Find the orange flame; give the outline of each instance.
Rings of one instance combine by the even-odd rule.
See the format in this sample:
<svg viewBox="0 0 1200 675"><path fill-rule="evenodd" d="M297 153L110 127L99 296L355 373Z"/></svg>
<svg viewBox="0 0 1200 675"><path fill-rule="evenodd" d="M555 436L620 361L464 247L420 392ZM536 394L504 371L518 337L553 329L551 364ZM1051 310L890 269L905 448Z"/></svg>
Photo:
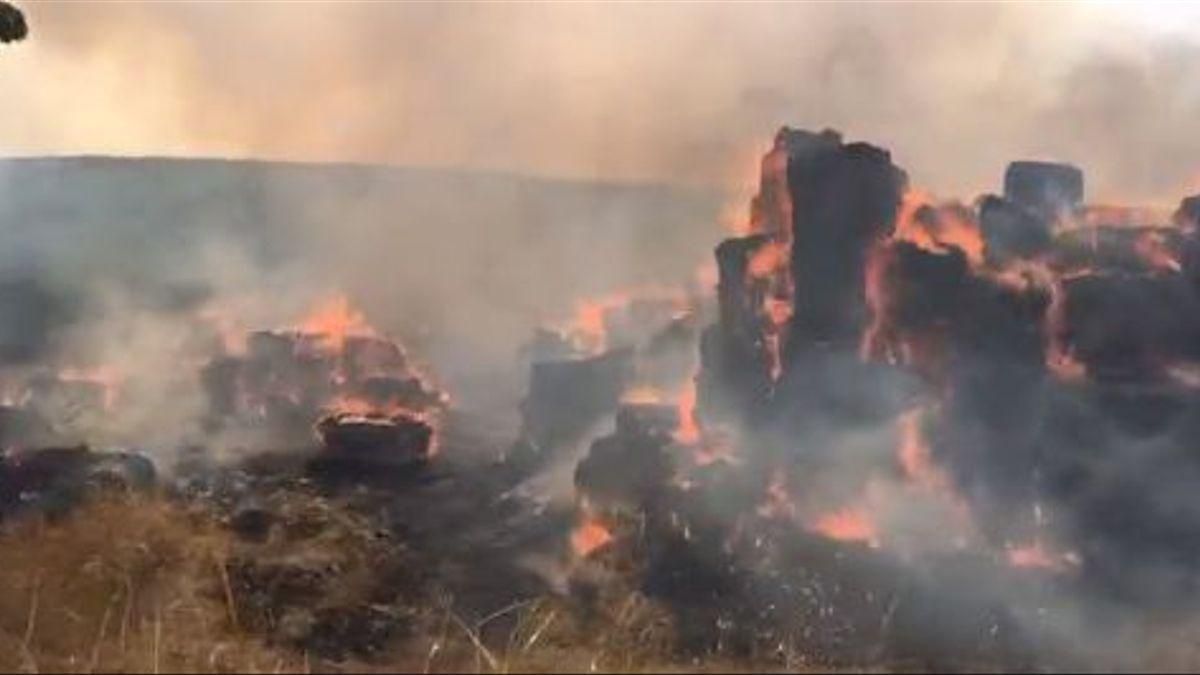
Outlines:
<svg viewBox="0 0 1200 675"><path fill-rule="evenodd" d="M375 336L376 332L366 320L365 315L353 307L346 296L339 294L329 298L323 302L310 314L302 320L299 327L300 331L320 336L325 346L334 351L341 352L348 336Z"/></svg>
<svg viewBox="0 0 1200 675"><path fill-rule="evenodd" d="M662 404L666 399L665 395L660 389L647 385L634 387L621 395L621 402L627 404L640 405L638 404L653 405Z"/></svg>
<svg viewBox="0 0 1200 675"><path fill-rule="evenodd" d="M696 420L697 386L694 378L689 378L678 400L677 405L679 424L674 437L677 442L686 445L691 445L700 441L701 433Z"/></svg>
<svg viewBox="0 0 1200 675"><path fill-rule="evenodd" d="M893 239L907 241L923 249L936 252L945 250L949 247L956 247L963 251L972 266L977 266L983 263L984 243L980 229L968 211L951 204L936 205L932 196L928 192L915 188L909 188L902 197Z"/></svg>
<svg viewBox="0 0 1200 675"><path fill-rule="evenodd" d="M904 474L913 485L930 493L949 506L963 534L974 529L973 515L968 502L957 490L950 476L934 459L922 427L923 417L930 409L926 407L917 407L900 415L897 421L898 435L897 458Z"/></svg>
<svg viewBox="0 0 1200 675"><path fill-rule="evenodd" d="M876 548L880 547L878 530L869 513L863 507L849 507L821 515L811 524L809 529L818 534L837 541L866 543L869 547Z"/></svg>
<svg viewBox="0 0 1200 675"><path fill-rule="evenodd" d="M789 252L782 242L776 241L769 241L758 249L751 255L747 269L750 276L756 279L769 279L773 276L783 271L784 267L787 263Z"/></svg>
<svg viewBox="0 0 1200 675"><path fill-rule="evenodd" d="M770 237L751 257L747 266L747 285L759 305L756 309L763 323L764 339L768 371L772 381L778 381L783 371L781 350L791 318L794 294L794 282L790 269L793 211L787 176L789 157L785 146L778 144L762 158L759 193L752 201L750 233L764 234Z"/></svg>
<svg viewBox="0 0 1200 675"><path fill-rule="evenodd" d="M610 307L621 304L621 299L606 298L599 300L582 300L578 302L572 328L585 347L601 352L605 347L607 342L605 316Z"/></svg>
<svg viewBox="0 0 1200 675"><path fill-rule="evenodd" d="M677 412L677 424L673 437L676 442L686 445L691 445L700 441L701 434L696 417L697 392L695 378L689 378L678 395L673 398L661 389L648 385L635 386L622 394L621 399L622 404L643 405L661 405L674 404Z"/></svg>
<svg viewBox="0 0 1200 675"><path fill-rule="evenodd" d="M687 294L679 289L653 285L648 285L613 292L599 297L580 299L575 302L574 316L565 325L559 327L559 331L575 343L576 348L589 353L598 354L609 348L609 318L613 312L626 308L638 300L659 300L670 302L677 313L686 313L690 309Z"/></svg>
<svg viewBox="0 0 1200 675"><path fill-rule="evenodd" d="M572 549L577 556L583 558L587 557L610 544L614 538L611 532L598 517L585 513L571 535L570 540Z"/></svg>
<svg viewBox="0 0 1200 675"><path fill-rule="evenodd" d="M899 440L897 454L901 467L908 478L918 484L939 492L948 490L950 485L948 477L934 462L929 448L925 441L921 428L922 417L924 413L924 408L916 408L902 414L898 420Z"/></svg>
<svg viewBox="0 0 1200 675"><path fill-rule="evenodd" d="M1074 567L1078 567L1081 561L1076 553L1057 553L1050 550L1038 540L1030 544L1022 546L1009 546L1006 552L1007 561L1013 567L1029 569L1042 569L1054 572L1062 572Z"/></svg>
<svg viewBox="0 0 1200 675"><path fill-rule="evenodd" d="M1045 316L1046 365L1052 374L1064 381L1077 381L1087 378L1086 366L1075 357L1066 341L1065 335L1066 321L1066 300L1061 278L1050 274L1050 303Z"/></svg>

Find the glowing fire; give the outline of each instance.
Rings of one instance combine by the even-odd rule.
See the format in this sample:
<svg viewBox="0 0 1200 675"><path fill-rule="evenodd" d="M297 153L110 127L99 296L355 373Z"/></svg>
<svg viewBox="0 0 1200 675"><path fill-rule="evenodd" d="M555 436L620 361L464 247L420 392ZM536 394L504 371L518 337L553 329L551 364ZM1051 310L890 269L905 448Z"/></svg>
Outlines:
<svg viewBox="0 0 1200 675"><path fill-rule="evenodd" d="M1073 553L1061 553L1053 552L1040 541L1036 541L1030 544L1022 546L1009 546L1006 551L1006 557L1009 564L1014 567L1029 569L1041 569L1060 573L1079 566L1081 562L1077 554Z"/></svg>
<svg viewBox="0 0 1200 675"><path fill-rule="evenodd" d="M849 507L818 516L808 528L813 532L837 541L865 543L873 548L879 547L879 536L877 528L869 513L863 507Z"/></svg>
<svg viewBox="0 0 1200 675"><path fill-rule="evenodd" d="M394 417L401 416L420 421L433 422L435 417L434 412L427 410L416 410L395 400L375 401L359 396L348 394L341 394L329 401L324 407L332 413L343 413L365 417Z"/></svg>
<svg viewBox="0 0 1200 675"><path fill-rule="evenodd" d="M950 481L940 467L936 465L922 432L922 419L925 412L924 408L916 408L901 415L898 421L899 442L897 456L904 473L911 481L935 491L942 492L950 489Z"/></svg>
<svg viewBox="0 0 1200 675"><path fill-rule="evenodd" d="M893 239L911 242L923 249L936 252L943 251L950 247L956 247L964 252L973 267L983 263L984 243L981 232L970 211L952 204L936 205L932 196L928 192L911 187L903 194Z"/></svg>
<svg viewBox="0 0 1200 675"><path fill-rule="evenodd" d="M748 263L748 274L755 279L767 280L778 274L782 273L784 268L788 261L789 251L782 242L772 241L765 244L753 253Z"/></svg>
<svg viewBox="0 0 1200 675"><path fill-rule="evenodd" d="M903 413L897 420L898 441L897 458L903 472L911 485L933 496L947 507L954 518L957 530L956 535L961 539L968 538L975 530L974 517L967 499L959 493L949 474L934 459L923 429L924 416L937 410L926 406L920 406Z"/></svg>
<svg viewBox="0 0 1200 675"><path fill-rule="evenodd" d="M678 316L690 310L687 294L680 289L654 285L647 285L617 291L601 296L576 300L573 316L567 323L558 327L558 331L573 342L576 349L589 354L600 354L610 347L610 321L614 314L627 309L637 300L668 302Z"/></svg>
<svg viewBox="0 0 1200 675"><path fill-rule="evenodd" d="M687 445L691 445L699 442L701 436L696 417L697 391L695 378L689 378L678 400L677 405L679 424L674 437L677 442Z"/></svg>
<svg viewBox="0 0 1200 675"><path fill-rule="evenodd" d="M606 345L606 333L605 316L610 308L622 304L623 298L607 298L598 300L582 300L578 301L572 327L573 331L584 347L596 351L602 351Z"/></svg>
<svg viewBox="0 0 1200 675"><path fill-rule="evenodd" d="M747 287L762 295L757 314L762 318L768 371L772 381L778 381L782 374L781 346L785 340L793 309L794 285L790 265L792 246L792 220L793 208L787 182L788 155L784 146L778 145L763 158L760 192L753 202L751 232L771 237L751 256L747 266Z"/></svg>
<svg viewBox="0 0 1200 675"><path fill-rule="evenodd" d="M1062 284L1063 279L1050 274L1050 303L1045 314L1046 366L1059 379L1066 381L1079 381L1086 378L1086 367L1075 357L1066 341L1065 291Z"/></svg>
<svg viewBox="0 0 1200 675"><path fill-rule="evenodd" d="M103 405L106 410L112 410L118 399L124 377L110 366L103 365L87 368L79 368L69 367L61 369L57 374L57 378L63 382L79 382L97 385L103 390Z"/></svg>
<svg viewBox="0 0 1200 675"><path fill-rule="evenodd" d="M614 538L612 533L597 516L584 512L579 523L571 535L570 540L572 549L578 557L587 557L610 544Z"/></svg>
<svg viewBox="0 0 1200 675"><path fill-rule="evenodd" d="M648 385L638 385L624 392L621 397L622 404L637 405L674 405L677 413L677 424L673 437L676 442L686 445L696 444L702 439L696 416L697 389L694 378L690 378L674 398L662 390Z"/></svg>
<svg viewBox="0 0 1200 675"><path fill-rule="evenodd" d="M897 362L898 357L893 351L894 345L893 332L890 328L892 297L887 285L886 272L888 261L888 250L883 243L877 243L868 254L864 277L864 293L867 305L870 310L870 321L862 334L860 346L860 358L864 361L877 360L893 364Z"/></svg>
<svg viewBox="0 0 1200 675"><path fill-rule="evenodd" d="M362 313L353 307L346 296L339 294L329 298L317 306L314 311L300 322L299 331L319 336L325 346L335 352L340 352L344 347L346 339L351 336L376 336L375 332Z"/></svg>
<svg viewBox="0 0 1200 675"><path fill-rule="evenodd" d="M666 399L665 394L660 390L654 387L646 385L640 385L628 390L622 394L621 399L622 403L636 405L654 405L663 404Z"/></svg>

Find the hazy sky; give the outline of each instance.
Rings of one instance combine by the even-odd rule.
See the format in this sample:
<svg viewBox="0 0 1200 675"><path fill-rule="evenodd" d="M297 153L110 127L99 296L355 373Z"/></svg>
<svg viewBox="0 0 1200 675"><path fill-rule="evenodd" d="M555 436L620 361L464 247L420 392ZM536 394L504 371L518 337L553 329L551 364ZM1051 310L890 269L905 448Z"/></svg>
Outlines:
<svg viewBox="0 0 1200 675"><path fill-rule="evenodd" d="M647 180L737 186L753 179L758 156L778 126L833 127L888 147L917 183L939 193L968 197L997 185L1006 160L1021 157L1062 158L1085 166L1092 198L1173 198L1200 179L1200 45L1186 31L1198 24L1200 8L1172 4L730 3L520 4L341 2L65 2L18 0L32 27L28 41L0 49L0 155L83 153L208 155L497 168L538 174L609 180Z"/></svg>

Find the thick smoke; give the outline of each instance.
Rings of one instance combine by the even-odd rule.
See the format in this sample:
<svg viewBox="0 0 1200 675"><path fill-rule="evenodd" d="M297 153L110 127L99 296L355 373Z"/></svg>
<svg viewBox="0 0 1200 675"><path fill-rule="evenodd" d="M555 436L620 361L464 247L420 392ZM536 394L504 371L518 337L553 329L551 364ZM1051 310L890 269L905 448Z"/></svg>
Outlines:
<svg viewBox="0 0 1200 675"><path fill-rule="evenodd" d="M347 296L377 329L400 340L468 408L487 406L506 419L515 419L520 388L516 356L535 327L557 316L569 316L577 299L633 283L673 284L688 278L718 232L719 196L677 187L609 185L440 170L205 161L113 160L87 157L0 162L0 364L20 375L43 368L108 369L121 375L129 415L110 421L124 440L168 446L195 439L203 401L197 374L230 335L292 326L335 293Z"/></svg>
<svg viewBox="0 0 1200 675"><path fill-rule="evenodd" d="M1096 200L1173 199L1194 176L1187 159L1196 155L1200 119L1194 41L1159 34L1125 10L1072 4L872 4L868 11L852 4L553 5L315 4L302 11L270 3L245 7L196 3L121 3L99 11L73 3L39 3L27 9L40 28L38 39L0 62L5 87L20 104L0 110L0 150L13 154L78 151L229 155L493 168L611 180L647 179L742 188L752 180L754 162L781 119L811 128L835 127L856 138L886 138L917 184L968 197L990 187L1009 159L1041 155L1086 166Z"/></svg>

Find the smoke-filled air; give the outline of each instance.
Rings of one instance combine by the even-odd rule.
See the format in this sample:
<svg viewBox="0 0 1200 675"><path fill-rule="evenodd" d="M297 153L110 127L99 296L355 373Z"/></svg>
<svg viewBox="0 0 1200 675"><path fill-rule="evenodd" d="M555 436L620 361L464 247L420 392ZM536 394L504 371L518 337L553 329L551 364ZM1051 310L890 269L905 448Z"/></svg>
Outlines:
<svg viewBox="0 0 1200 675"><path fill-rule="evenodd" d="M1197 671L1200 608L1200 239L1200 5L1187 2L643 2L611 3L269 2L0 0L0 670L31 672L272 672Z"/></svg>

